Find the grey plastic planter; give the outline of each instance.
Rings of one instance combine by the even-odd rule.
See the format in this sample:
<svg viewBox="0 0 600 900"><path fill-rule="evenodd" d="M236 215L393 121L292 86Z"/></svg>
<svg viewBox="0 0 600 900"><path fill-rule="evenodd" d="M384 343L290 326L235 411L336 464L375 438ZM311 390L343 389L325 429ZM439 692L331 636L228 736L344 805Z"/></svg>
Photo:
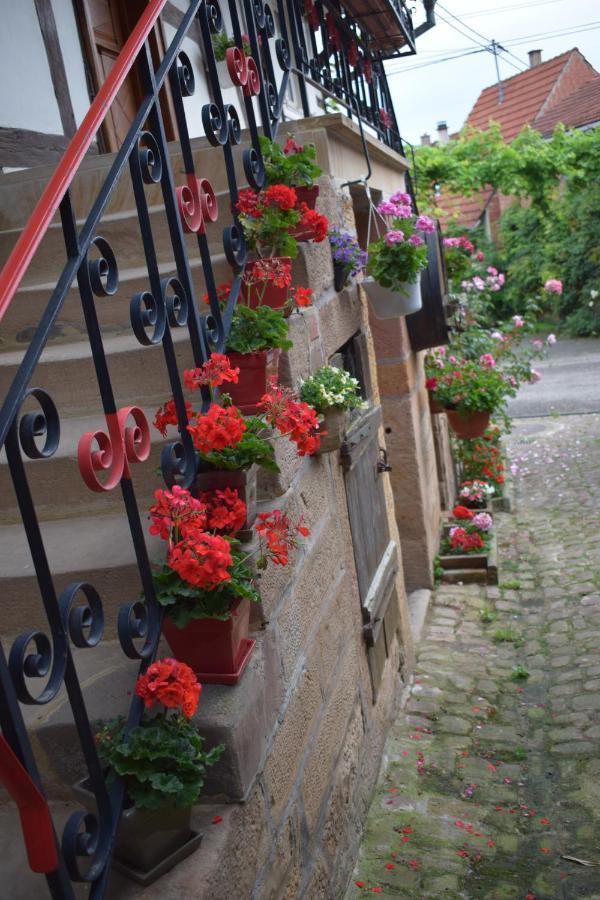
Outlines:
<svg viewBox="0 0 600 900"><path fill-rule="evenodd" d="M323 420L321 423L321 430L326 433L321 439L320 447L315 455L318 455L339 450L344 438L347 421L347 411L333 407L325 411Z"/></svg>
<svg viewBox="0 0 600 900"><path fill-rule="evenodd" d="M415 282L405 283L403 292L395 292L378 284L372 277L366 277L361 284L366 291L376 317L380 319L388 319L406 316L419 311L422 306L421 290L420 289L421 277L420 272Z"/></svg>

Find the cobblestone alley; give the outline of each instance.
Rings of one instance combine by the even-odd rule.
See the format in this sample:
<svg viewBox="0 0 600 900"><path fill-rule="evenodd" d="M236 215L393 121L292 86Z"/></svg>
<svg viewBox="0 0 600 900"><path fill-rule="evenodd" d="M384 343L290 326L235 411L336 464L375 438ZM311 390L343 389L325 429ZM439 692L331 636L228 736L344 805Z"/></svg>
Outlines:
<svg viewBox="0 0 600 900"><path fill-rule="evenodd" d="M423 636L408 701L388 739L386 757L348 897L380 896L420 898L485 898L489 900L546 900L557 898L600 898L600 530L597 523L600 497L600 415L521 420L509 438L509 460L514 472L513 514L498 514L500 586L441 586L436 592Z"/></svg>

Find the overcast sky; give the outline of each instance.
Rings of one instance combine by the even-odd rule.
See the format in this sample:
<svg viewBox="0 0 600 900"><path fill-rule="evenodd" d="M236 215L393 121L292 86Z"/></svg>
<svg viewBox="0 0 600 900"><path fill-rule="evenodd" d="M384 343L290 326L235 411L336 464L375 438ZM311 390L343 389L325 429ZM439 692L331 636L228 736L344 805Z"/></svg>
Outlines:
<svg viewBox="0 0 600 900"><path fill-rule="evenodd" d="M438 0L436 7L437 26L417 39L417 55L386 63L388 79L402 137L417 144L423 131L435 135L438 121L445 120L451 133L460 129L482 89L496 81L494 54L485 51L425 66L423 64L464 52L469 53L494 39L515 55L499 54L500 78L508 78L528 66L528 50L541 48L543 62L576 46L591 64L600 71L600 0L470 0ZM421 2L413 20L416 26L424 19ZM451 25L466 33L461 35Z"/></svg>

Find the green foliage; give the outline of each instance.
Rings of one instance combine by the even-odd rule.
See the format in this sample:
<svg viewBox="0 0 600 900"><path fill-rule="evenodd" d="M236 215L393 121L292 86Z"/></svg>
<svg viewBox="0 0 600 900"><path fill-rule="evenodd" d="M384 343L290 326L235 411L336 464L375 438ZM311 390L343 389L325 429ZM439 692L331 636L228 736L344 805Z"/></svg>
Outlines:
<svg viewBox="0 0 600 900"><path fill-rule="evenodd" d="M231 607L236 600L247 598L253 602L260 602L260 595L255 587L256 575L246 562L247 556L238 549L233 541L232 551L233 565L230 570L231 579L210 590L202 589L189 584L165 564L153 577L157 600L166 610L176 627L183 628L192 620L210 618L225 621L229 619Z"/></svg>
<svg viewBox="0 0 600 900"><path fill-rule="evenodd" d="M124 721L118 720L105 724L96 735L101 759L110 770L108 778L110 782L118 775L124 778L127 796L140 808L156 809L165 805L188 807L196 802L203 786L207 767L217 762L224 749L222 744L206 752L202 749L203 741L191 721L182 716L169 717L158 716L149 720L144 720L124 737Z"/></svg>
<svg viewBox="0 0 600 900"><path fill-rule="evenodd" d="M237 46L235 41L232 37L231 39L224 31L220 33L211 35L211 39L216 60L219 61L224 61L226 58L226 50L233 47ZM249 42L243 41L242 46L246 56L251 56L251 50Z"/></svg>
<svg viewBox="0 0 600 900"><path fill-rule="evenodd" d="M524 680L530 677L530 673L523 664L514 665L511 676L511 680L516 681Z"/></svg>
<svg viewBox="0 0 600 900"><path fill-rule="evenodd" d="M521 582L517 579L513 579L502 582L498 587L502 590L521 590Z"/></svg>
<svg viewBox="0 0 600 900"><path fill-rule="evenodd" d="M245 354L272 348L291 349L292 343L288 337L288 327L287 322L282 311L263 305L259 306L255 309L239 304L235 307L230 331L227 342L227 350Z"/></svg>
<svg viewBox="0 0 600 900"><path fill-rule="evenodd" d="M426 245L415 247L406 240L390 245L386 243L384 238L369 245L367 271L379 284L396 292L406 292L406 283L414 283L420 270L426 265L427 255ZM406 239L410 233L404 220L399 220L398 228L404 232Z"/></svg>
<svg viewBox="0 0 600 900"><path fill-rule="evenodd" d="M516 390L504 377L502 371L497 368L486 368L477 361L467 361L459 368L460 379L451 379L448 383L441 376L436 386L434 394L436 400L446 408L455 409L464 415L477 412L486 412L499 411L503 406L508 396L515 396ZM452 363L448 364L452 371L456 370ZM440 372L443 377L445 370L441 368Z"/></svg>
<svg viewBox="0 0 600 900"><path fill-rule="evenodd" d="M434 558L433 571L434 581L436 585L439 584L444 573L444 569L441 564L439 555Z"/></svg>
<svg viewBox="0 0 600 900"><path fill-rule="evenodd" d="M265 167L267 184L283 184L293 187L311 187L316 179L321 175L322 171L316 163L316 151L313 144L304 144L298 152L290 152L286 154L278 143L271 141L266 136L260 136L260 147ZM290 135L289 142L293 141ZM300 146L294 143L295 147Z"/></svg>
<svg viewBox="0 0 600 900"><path fill-rule="evenodd" d="M498 615L495 611L488 607L485 607L479 611L480 621L484 624L488 624L492 623L496 620Z"/></svg>
<svg viewBox="0 0 600 900"><path fill-rule="evenodd" d="M493 638L494 642L499 643L512 643L516 646L521 646L523 642L521 636L510 628L502 628L504 629L499 629L494 633Z"/></svg>
<svg viewBox="0 0 600 900"><path fill-rule="evenodd" d="M296 257L298 252L298 242L288 231L299 223L301 216L299 211L295 209L282 210L274 206L270 206L265 208L261 216L256 218L245 214L240 214L239 218L243 228L245 238L249 248L264 257Z"/></svg>
<svg viewBox="0 0 600 900"><path fill-rule="evenodd" d="M363 400L360 393L360 386L358 380L350 375L346 370L331 366L324 366L315 373L300 383L300 399L322 413L331 408L348 410L357 408L363 405Z"/></svg>
<svg viewBox="0 0 600 900"><path fill-rule="evenodd" d="M234 470L250 468L251 464L256 464L269 471L278 472L279 468L275 460L274 449L262 435L266 427L261 417L251 416L245 418L246 429L241 440L235 447L198 454L199 460L216 469Z"/></svg>

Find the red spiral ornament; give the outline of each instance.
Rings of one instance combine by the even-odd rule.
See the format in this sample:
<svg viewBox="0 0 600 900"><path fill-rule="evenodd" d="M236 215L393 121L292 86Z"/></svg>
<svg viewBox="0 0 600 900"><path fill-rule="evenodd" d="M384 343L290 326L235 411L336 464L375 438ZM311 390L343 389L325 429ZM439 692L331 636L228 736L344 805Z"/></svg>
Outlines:
<svg viewBox="0 0 600 900"><path fill-rule="evenodd" d="M186 233L196 233L205 234L205 221L215 222L218 217L218 203L212 186L207 179L198 179L194 174L186 174L187 184L176 188L177 200L183 227Z"/></svg>
<svg viewBox="0 0 600 900"><path fill-rule="evenodd" d="M139 463L148 459L151 447L150 428L144 413L139 407L130 406L106 415L108 435L102 431L92 431L84 433L79 440L77 453L79 469L85 484L94 492L104 492L114 489L120 482L123 477L131 479L130 463ZM105 482L100 481L95 472L108 473ZM126 422L131 415L136 425L128 426Z"/></svg>

